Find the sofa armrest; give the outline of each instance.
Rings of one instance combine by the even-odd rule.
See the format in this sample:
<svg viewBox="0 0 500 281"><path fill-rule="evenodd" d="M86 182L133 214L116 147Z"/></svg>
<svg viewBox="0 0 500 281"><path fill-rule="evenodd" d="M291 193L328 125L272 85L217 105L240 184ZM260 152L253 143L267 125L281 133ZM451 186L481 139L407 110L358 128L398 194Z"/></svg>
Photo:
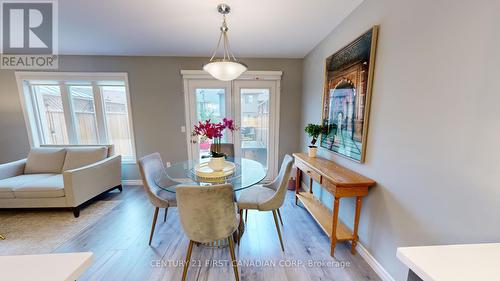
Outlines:
<svg viewBox="0 0 500 281"><path fill-rule="evenodd" d="M23 174L26 162L26 159L22 159L20 160L3 164L0 165L0 180L3 179L18 176Z"/></svg>
<svg viewBox="0 0 500 281"><path fill-rule="evenodd" d="M68 204L75 207L104 192L121 184L121 155L114 155L103 160L83 167L63 172L65 195L67 198Z"/></svg>

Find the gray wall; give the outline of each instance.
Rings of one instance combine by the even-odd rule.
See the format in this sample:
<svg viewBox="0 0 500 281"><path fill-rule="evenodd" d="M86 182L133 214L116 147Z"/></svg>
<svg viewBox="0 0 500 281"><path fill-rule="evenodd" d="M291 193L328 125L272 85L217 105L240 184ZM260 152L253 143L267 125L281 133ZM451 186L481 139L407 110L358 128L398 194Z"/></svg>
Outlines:
<svg viewBox="0 0 500 281"><path fill-rule="evenodd" d="M207 58L161 57L81 56L65 56L61 58L59 71L106 72L128 72L129 79L136 148L138 157L158 151L166 161L179 161L187 157L187 149L185 135L179 128L185 124L183 89L182 78L180 74L180 69L200 69ZM284 154L299 150L299 128L287 124L298 124L300 119L300 100L302 85L302 59L244 59L250 70L283 70L281 101L281 119L279 147L280 160ZM0 164L25 157L29 149L28 137L20 103L14 72L0 69ZM124 179L138 179L139 175L134 165L124 167Z"/></svg>
<svg viewBox="0 0 500 281"><path fill-rule="evenodd" d="M323 155L333 158L341 164L372 178L378 182L366 200L363 208L360 227L360 241L396 280L404 280L406 269L395 256L397 246L461 243L498 242L500 231L498 220L500 201L500 188L497 183L500 172L500 96L498 88L500 58L499 1L389 0L366 0L339 26L305 58L303 78L302 125L312 122L320 122L323 85L323 65L326 58L375 24L381 24L367 147L366 164L358 164L322 151ZM340 216L345 220L352 221L353 201L345 200ZM302 133L301 145L304 152L309 139Z"/></svg>

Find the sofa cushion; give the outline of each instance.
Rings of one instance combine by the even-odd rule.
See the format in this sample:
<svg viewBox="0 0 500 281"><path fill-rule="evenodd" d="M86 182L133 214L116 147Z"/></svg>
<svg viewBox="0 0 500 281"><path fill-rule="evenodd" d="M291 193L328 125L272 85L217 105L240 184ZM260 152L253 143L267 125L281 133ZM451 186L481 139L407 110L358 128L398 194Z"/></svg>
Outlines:
<svg viewBox="0 0 500 281"><path fill-rule="evenodd" d="M61 173L65 158L66 154L66 150L63 148L32 148L28 156L24 171L24 174L49 173Z"/></svg>
<svg viewBox="0 0 500 281"><path fill-rule="evenodd" d="M20 186L13 188L15 198L44 198L63 197L65 196L63 178L63 174L57 174L55 175L51 175L47 177L42 178L38 180L28 182Z"/></svg>
<svg viewBox="0 0 500 281"><path fill-rule="evenodd" d="M0 180L0 198L15 198L14 190L19 187L32 182L36 182L55 175L53 174L28 174L26 175L22 175L4 179Z"/></svg>
<svg viewBox="0 0 500 281"><path fill-rule="evenodd" d="M75 169L104 160L107 156L108 152L108 148L104 146L102 147L75 147L67 148L66 159L65 157L64 164L62 170L65 171Z"/></svg>

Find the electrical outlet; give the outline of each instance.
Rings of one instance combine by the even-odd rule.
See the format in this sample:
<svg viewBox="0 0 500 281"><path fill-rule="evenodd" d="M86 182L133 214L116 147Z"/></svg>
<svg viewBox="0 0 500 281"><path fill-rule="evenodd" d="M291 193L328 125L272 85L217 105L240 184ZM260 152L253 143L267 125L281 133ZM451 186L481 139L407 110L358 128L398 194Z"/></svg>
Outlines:
<svg viewBox="0 0 500 281"><path fill-rule="evenodd" d="M166 164L167 168L171 166L171 162L166 162Z"/></svg>

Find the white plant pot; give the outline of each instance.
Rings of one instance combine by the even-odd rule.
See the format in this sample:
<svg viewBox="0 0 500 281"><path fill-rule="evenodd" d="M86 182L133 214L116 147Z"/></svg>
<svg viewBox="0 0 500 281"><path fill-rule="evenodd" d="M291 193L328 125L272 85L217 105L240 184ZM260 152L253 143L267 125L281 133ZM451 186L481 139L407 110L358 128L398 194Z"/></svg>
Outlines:
<svg viewBox="0 0 500 281"><path fill-rule="evenodd" d="M211 157L209 163L208 161L208 165L212 170L216 171L220 171L223 170L225 161L225 157L221 156L223 157Z"/></svg>
<svg viewBox="0 0 500 281"><path fill-rule="evenodd" d="M308 156L312 158L313 158L317 156L317 152L318 148L316 147L309 147L308 150Z"/></svg>

